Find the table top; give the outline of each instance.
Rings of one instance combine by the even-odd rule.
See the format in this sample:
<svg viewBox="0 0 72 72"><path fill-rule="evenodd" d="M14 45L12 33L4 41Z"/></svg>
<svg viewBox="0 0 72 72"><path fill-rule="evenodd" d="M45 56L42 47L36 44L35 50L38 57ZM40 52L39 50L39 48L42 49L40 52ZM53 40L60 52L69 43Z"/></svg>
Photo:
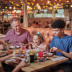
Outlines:
<svg viewBox="0 0 72 72"><path fill-rule="evenodd" d="M65 62L69 60L68 58L61 59L61 60L54 61L50 60L53 58L60 57L55 55L51 57L48 58L50 59L44 62L32 63L31 62L30 66L24 67L22 67L22 71L29 72L34 72L39 70L43 70L42 69L47 67L48 68L52 67Z"/></svg>

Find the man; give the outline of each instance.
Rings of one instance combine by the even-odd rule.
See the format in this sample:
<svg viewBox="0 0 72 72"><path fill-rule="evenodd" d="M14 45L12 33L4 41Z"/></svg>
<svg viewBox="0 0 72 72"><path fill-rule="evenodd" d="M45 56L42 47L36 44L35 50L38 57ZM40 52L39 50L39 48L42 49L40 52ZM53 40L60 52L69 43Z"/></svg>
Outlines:
<svg viewBox="0 0 72 72"><path fill-rule="evenodd" d="M10 41L11 44L16 46L17 44L19 47L20 44L18 43L22 43L27 44L27 43L32 41L30 34L27 30L23 29L20 27L20 23L19 19L15 18L11 19L11 25L12 29L8 31L4 39L5 43L6 42Z"/></svg>
<svg viewBox="0 0 72 72"><path fill-rule="evenodd" d="M55 52L56 55L60 56L64 56L70 58L70 60L69 61L65 63L60 65L59 68L61 71L62 72L72 72L72 59L71 61L72 57L72 37L68 35L67 36L64 32L64 28L66 24L63 20L59 19L57 20L56 20L52 23L51 27L52 27L55 35L52 40L50 44L49 45L51 49L50 48L50 52Z"/></svg>

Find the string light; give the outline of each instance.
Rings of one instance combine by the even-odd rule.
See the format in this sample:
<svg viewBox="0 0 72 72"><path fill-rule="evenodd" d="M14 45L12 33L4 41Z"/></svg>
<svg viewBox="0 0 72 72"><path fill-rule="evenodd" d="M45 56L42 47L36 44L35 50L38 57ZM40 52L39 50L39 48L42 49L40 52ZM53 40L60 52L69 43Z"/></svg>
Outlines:
<svg viewBox="0 0 72 72"><path fill-rule="evenodd" d="M34 1L36 0L32 0Z"/></svg>
<svg viewBox="0 0 72 72"><path fill-rule="evenodd" d="M69 2L68 0L67 2Z"/></svg>
<svg viewBox="0 0 72 72"><path fill-rule="evenodd" d="M71 6L72 8L72 5Z"/></svg>
<svg viewBox="0 0 72 72"><path fill-rule="evenodd" d="M9 8L10 9L12 9L11 5Z"/></svg>
<svg viewBox="0 0 72 72"><path fill-rule="evenodd" d="M6 7L5 7L6 9L8 8Z"/></svg>

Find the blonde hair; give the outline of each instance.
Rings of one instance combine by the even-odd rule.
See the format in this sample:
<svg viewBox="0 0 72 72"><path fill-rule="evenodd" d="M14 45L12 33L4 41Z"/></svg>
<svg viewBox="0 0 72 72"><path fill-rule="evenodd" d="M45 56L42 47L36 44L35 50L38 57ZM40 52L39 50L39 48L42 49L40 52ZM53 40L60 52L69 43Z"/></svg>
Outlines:
<svg viewBox="0 0 72 72"><path fill-rule="evenodd" d="M33 36L32 34L32 38L33 40L34 36L38 36L39 40L40 38L40 43L43 43L44 39L43 41L43 37L42 37L38 34L34 34Z"/></svg>

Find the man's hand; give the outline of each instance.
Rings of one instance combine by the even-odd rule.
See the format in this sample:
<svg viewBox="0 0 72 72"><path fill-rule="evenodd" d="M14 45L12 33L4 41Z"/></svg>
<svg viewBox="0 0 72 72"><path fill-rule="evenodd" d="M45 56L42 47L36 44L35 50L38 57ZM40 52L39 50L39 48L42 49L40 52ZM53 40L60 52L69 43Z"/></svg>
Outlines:
<svg viewBox="0 0 72 72"><path fill-rule="evenodd" d="M55 47L52 47L50 50L50 52L56 52L56 51L60 52L61 50Z"/></svg>

